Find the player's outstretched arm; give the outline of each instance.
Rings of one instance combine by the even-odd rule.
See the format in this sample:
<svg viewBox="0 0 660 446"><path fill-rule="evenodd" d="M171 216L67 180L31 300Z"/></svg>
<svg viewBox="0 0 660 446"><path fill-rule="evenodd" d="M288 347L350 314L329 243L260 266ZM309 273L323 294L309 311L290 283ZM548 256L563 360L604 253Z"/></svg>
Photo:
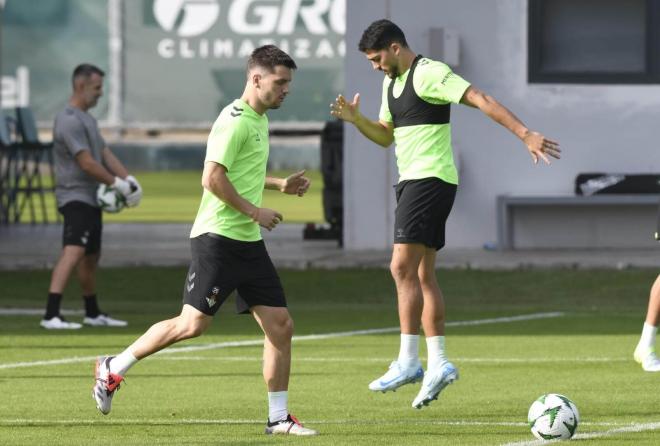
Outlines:
<svg viewBox="0 0 660 446"><path fill-rule="evenodd" d="M470 85L461 99L461 103L479 109L492 119L508 129L522 140L536 165L540 157L546 164L550 164L550 156L559 160L561 151L558 142L549 139L540 133L528 129L512 112L502 105L492 97Z"/></svg>
<svg viewBox="0 0 660 446"><path fill-rule="evenodd" d="M342 94L338 95L334 103L330 105L331 111L331 115L348 122L353 123L360 132L369 139L383 147L389 147L392 143L394 139L393 134L393 128L391 124L380 121L373 121L365 117L361 114L359 108L360 96L359 93L354 96L353 101L349 102Z"/></svg>
<svg viewBox="0 0 660 446"><path fill-rule="evenodd" d="M266 208L258 208L240 195L235 188L227 176L227 171L224 165L213 162L206 162L204 168L202 179L202 186L223 201L238 211L251 218L252 220L270 231L283 220L283 215L274 210Z"/></svg>
<svg viewBox="0 0 660 446"><path fill-rule="evenodd" d="M293 195L297 195L301 198L307 191L311 184L311 180L304 176L306 170L301 170L284 178L266 177L265 188L272 190L278 190L283 193Z"/></svg>

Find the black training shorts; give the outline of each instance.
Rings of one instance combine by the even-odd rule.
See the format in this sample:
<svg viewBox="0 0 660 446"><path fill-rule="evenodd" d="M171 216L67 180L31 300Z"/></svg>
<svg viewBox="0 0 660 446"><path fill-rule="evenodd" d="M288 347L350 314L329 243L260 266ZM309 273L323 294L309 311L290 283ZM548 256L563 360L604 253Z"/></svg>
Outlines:
<svg viewBox="0 0 660 446"><path fill-rule="evenodd" d="M437 250L441 249L445 244L445 224L453 205L457 187L438 178L428 178L402 181L395 187L397 204L395 214L394 243L418 243Z"/></svg>
<svg viewBox="0 0 660 446"><path fill-rule="evenodd" d="M64 246L70 245L81 246L85 248L85 254L95 254L100 253L101 247L102 219L102 214L101 209L79 201L72 201L59 208L59 212L64 216L63 235L62 242Z"/></svg>
<svg viewBox="0 0 660 446"><path fill-rule="evenodd" d="M236 298L236 308L238 313L249 313L249 309L256 305L275 307L287 307L285 295L278 275L267 252L263 240L252 242L238 241L210 232L191 239L192 262L186 277L183 294L183 303L188 304L208 315L214 315L222 304L235 289L239 292Z"/></svg>

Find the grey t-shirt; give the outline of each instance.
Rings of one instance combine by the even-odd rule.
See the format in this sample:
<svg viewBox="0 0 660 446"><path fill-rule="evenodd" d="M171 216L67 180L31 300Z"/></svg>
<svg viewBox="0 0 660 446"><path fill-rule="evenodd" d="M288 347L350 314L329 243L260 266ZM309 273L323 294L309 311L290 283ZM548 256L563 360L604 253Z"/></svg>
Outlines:
<svg viewBox="0 0 660 446"><path fill-rule="evenodd" d="M97 207L96 196L98 181L83 171L75 160L75 156L83 150L88 150L96 161L102 163L102 151L106 144L99 131L96 119L86 112L68 105L58 113L55 119L53 133L55 171L56 175L56 187L55 192L58 208L72 201L80 201Z"/></svg>

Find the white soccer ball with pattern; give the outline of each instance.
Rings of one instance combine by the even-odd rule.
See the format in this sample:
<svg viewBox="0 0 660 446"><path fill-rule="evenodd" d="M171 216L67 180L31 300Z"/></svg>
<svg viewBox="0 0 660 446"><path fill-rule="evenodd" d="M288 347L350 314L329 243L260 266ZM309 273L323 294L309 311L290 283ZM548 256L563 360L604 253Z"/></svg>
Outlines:
<svg viewBox="0 0 660 446"><path fill-rule="evenodd" d="M580 418L578 410L574 403L570 399L563 395L550 393L542 396L535 401L531 406L528 413L528 421L533 435L537 438L543 440L561 440L570 439L576 433Z"/></svg>
<svg viewBox="0 0 660 446"><path fill-rule="evenodd" d="M120 212L126 205L126 198L113 187L102 183L97 190L97 202L99 206L104 212L113 213Z"/></svg>

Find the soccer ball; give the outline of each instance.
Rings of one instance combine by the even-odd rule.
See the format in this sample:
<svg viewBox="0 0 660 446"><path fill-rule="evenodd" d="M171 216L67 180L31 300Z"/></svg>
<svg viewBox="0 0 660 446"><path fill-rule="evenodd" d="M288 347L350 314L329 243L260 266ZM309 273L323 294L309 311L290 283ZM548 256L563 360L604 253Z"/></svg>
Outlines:
<svg viewBox="0 0 660 446"><path fill-rule="evenodd" d="M116 213L121 211L125 207L126 203L125 197L113 187L102 183L97 190L97 202L99 206L103 211L111 213Z"/></svg>
<svg viewBox="0 0 660 446"><path fill-rule="evenodd" d="M531 428L532 434L539 439L544 440L558 440L570 439L576 432L580 418L578 410L574 403L568 397L558 394L551 393L542 396L532 403L528 413L528 422Z"/></svg>

